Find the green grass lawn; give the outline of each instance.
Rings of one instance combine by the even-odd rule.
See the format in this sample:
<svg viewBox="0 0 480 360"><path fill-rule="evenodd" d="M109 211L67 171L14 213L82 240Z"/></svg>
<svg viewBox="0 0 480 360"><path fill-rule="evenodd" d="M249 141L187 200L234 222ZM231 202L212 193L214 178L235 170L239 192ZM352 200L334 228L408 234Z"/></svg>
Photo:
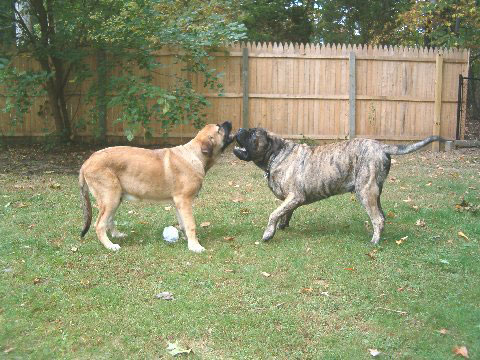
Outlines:
<svg viewBox="0 0 480 360"><path fill-rule="evenodd" d="M396 157L382 195L387 224L379 246L371 246L366 213L350 194L335 197L298 209L293 216L290 229L278 232L272 241L263 244L261 237L269 215L279 203L269 191L260 169L235 159L229 152L208 173L194 209L200 242L208 250L201 254L189 252L184 238L172 245L165 243L161 235L164 227L175 224L175 212L165 204L125 202L118 210L117 227L130 235L119 242L122 248L118 253L108 252L98 241L92 228L81 240L82 215L76 172L89 153L83 152L52 155L16 149L4 152L0 165L0 358L15 359L147 359L172 358L165 349L170 341L193 351L185 358L200 359L370 359L369 349L378 349L381 359L454 359L454 347L466 346L471 359L480 359L480 151L468 150L436 154L422 152L415 155ZM165 301L154 297L161 291L172 292L175 300ZM200 227L202 222L210 222L210 226ZM63 160L71 165L59 166Z"/></svg>

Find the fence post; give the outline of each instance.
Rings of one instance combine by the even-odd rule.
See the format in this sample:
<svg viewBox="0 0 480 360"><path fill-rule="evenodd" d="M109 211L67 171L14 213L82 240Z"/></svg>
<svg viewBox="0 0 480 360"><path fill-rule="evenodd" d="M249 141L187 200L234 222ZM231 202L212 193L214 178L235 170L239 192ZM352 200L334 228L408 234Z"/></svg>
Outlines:
<svg viewBox="0 0 480 360"><path fill-rule="evenodd" d="M457 99L457 115L456 134L456 138L454 139L459 140L460 138L460 127L462 111L463 101L462 94L463 96L463 75L459 74L458 92Z"/></svg>
<svg viewBox="0 0 480 360"><path fill-rule="evenodd" d="M354 139L356 131L355 125L356 126L355 122L356 112L356 63L355 52L351 51L349 57L349 139Z"/></svg>
<svg viewBox="0 0 480 360"><path fill-rule="evenodd" d="M434 116L433 128L432 133L434 135L440 135L441 125L441 117L442 95L442 91L443 69L443 55L437 52L436 59L436 68L435 91ZM439 142L433 142L432 147L432 151L437 152L439 151Z"/></svg>
<svg viewBox="0 0 480 360"><path fill-rule="evenodd" d="M107 109L106 92L107 72L106 57L105 50L99 48L96 53L97 82L98 86L97 103L98 118L99 134L99 141L105 144L106 138L106 125Z"/></svg>
<svg viewBox="0 0 480 360"><path fill-rule="evenodd" d="M248 128L249 126L249 82L248 84L249 78L249 53L248 48L242 48L242 81L243 87L242 118L242 128Z"/></svg>

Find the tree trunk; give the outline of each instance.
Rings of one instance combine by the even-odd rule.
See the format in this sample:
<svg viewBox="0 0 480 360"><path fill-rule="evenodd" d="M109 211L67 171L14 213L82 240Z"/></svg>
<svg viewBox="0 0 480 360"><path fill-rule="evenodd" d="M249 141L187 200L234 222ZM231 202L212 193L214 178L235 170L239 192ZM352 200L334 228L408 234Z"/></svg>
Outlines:
<svg viewBox="0 0 480 360"><path fill-rule="evenodd" d="M71 133L70 122L68 117L68 113L62 90L60 88L60 91L56 88L54 79L49 79L46 88L51 109L55 124L55 130L56 134L61 141L66 141L70 140Z"/></svg>

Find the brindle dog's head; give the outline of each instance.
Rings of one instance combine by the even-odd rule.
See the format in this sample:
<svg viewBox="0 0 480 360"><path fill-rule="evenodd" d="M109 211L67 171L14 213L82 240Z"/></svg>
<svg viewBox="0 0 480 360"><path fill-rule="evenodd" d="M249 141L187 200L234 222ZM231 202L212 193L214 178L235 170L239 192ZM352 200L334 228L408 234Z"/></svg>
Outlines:
<svg viewBox="0 0 480 360"><path fill-rule="evenodd" d="M281 150L284 145L284 140L270 133L262 128L258 128L244 129L239 129L235 138L238 145L233 150L234 154L240 159L246 161L254 161L259 167L264 168L266 167L271 156L276 154Z"/></svg>

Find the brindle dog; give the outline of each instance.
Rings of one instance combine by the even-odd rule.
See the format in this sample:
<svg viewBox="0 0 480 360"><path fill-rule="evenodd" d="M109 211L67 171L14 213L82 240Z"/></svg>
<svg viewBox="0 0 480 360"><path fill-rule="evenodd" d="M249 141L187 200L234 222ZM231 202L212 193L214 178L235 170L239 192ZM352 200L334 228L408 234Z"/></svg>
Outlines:
<svg viewBox="0 0 480 360"><path fill-rule="evenodd" d="M389 172L391 161L390 155L401 155L413 152L434 141L446 141L438 136L432 136L411 145L387 145L374 140L357 138L352 140L321 146L312 147L283 139L261 128L239 129L236 138L238 145L234 149L234 154L241 160L252 161L265 172L269 187L276 197L285 201L270 215L268 224L263 236L264 241L270 240L275 234L277 227L282 229L288 226L293 212L299 206L327 198L331 196L349 192L353 192L368 213L374 229L372 244L378 244L384 226L385 218L380 202L383 184Z"/></svg>

